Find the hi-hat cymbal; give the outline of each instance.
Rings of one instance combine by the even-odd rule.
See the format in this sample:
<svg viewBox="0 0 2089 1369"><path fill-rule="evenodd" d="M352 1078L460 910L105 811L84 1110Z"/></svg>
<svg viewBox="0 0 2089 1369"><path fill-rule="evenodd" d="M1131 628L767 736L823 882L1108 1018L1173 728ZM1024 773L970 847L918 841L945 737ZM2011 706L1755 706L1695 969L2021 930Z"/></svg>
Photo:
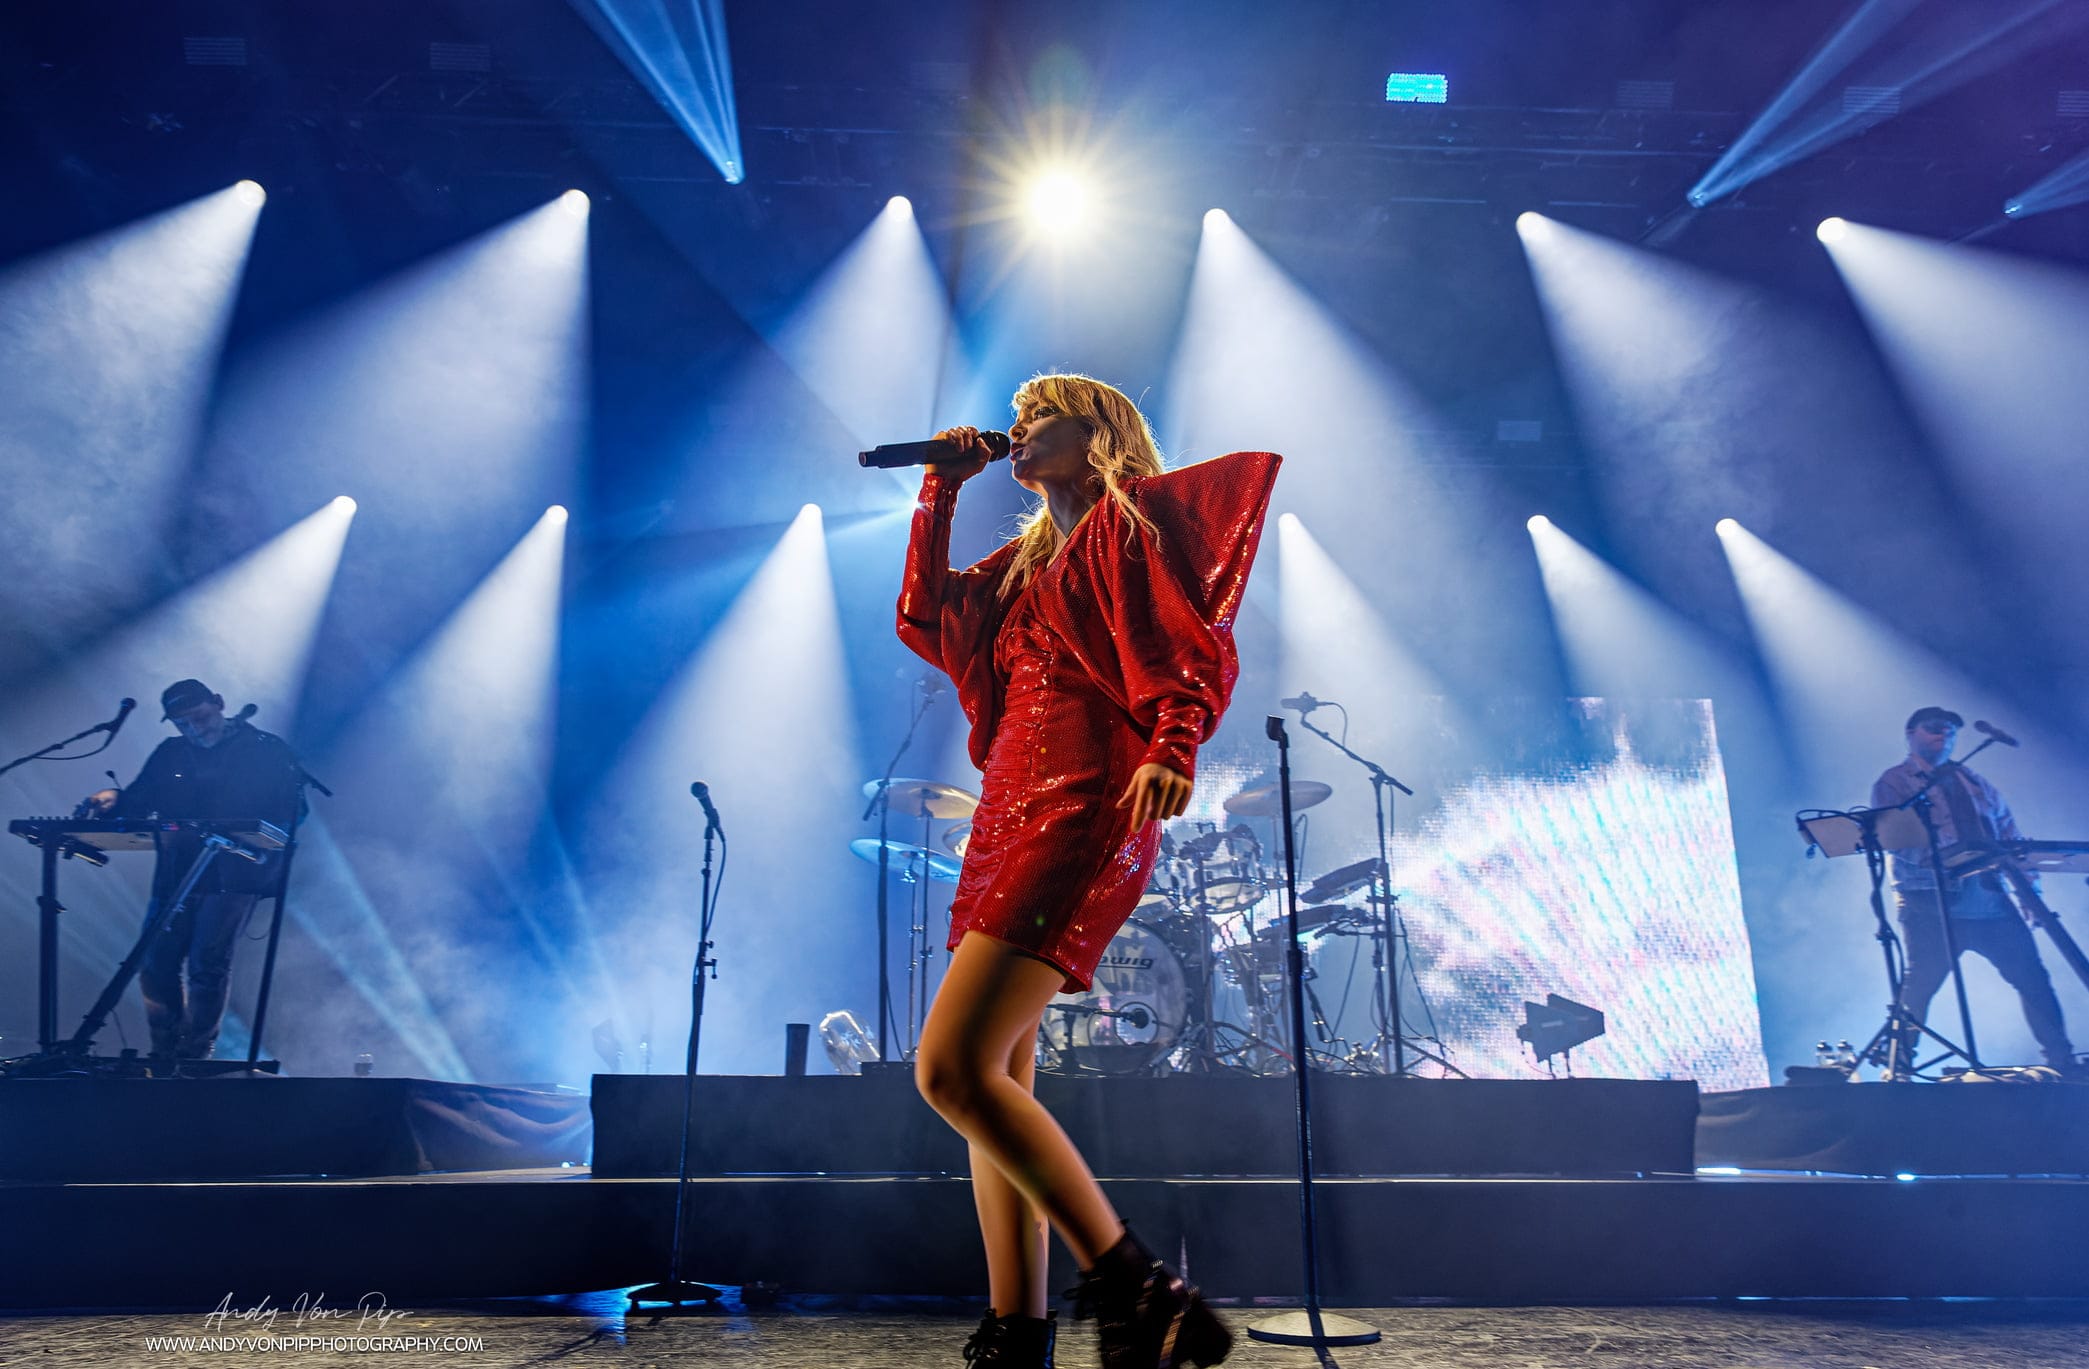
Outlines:
<svg viewBox="0 0 2089 1369"><path fill-rule="evenodd" d="M961 862L945 854L903 842L889 840L884 843L887 850L887 869L912 883L923 877L935 882L955 883L959 877ZM861 838L849 842L852 853L869 863L876 864L879 859L879 841L874 838Z"/></svg>
<svg viewBox="0 0 2089 1369"><path fill-rule="evenodd" d="M1282 816L1282 799L1279 783L1270 782L1244 789L1224 801L1224 810L1237 816L1256 817ZM1292 807L1294 811L1314 806L1331 797L1333 787L1324 783L1307 780L1294 780L1291 785Z"/></svg>
<svg viewBox="0 0 2089 1369"><path fill-rule="evenodd" d="M979 796L959 787L925 779L897 778L889 782L888 793L893 813L919 819L924 816L947 820L969 818L980 803ZM864 784L863 792L867 798L876 798L880 782L872 779Z"/></svg>

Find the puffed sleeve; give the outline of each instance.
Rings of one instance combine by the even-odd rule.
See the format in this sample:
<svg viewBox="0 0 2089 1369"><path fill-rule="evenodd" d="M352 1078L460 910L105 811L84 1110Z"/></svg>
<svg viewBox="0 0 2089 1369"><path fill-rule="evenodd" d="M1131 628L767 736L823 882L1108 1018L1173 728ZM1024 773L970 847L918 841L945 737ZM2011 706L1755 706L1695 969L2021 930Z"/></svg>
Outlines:
<svg viewBox="0 0 2089 1369"><path fill-rule="evenodd" d="M999 551L969 569L955 570L949 565L949 544L960 485L931 471L925 472L913 520L897 610L897 634L908 647L955 679L965 674L966 665L990 640L990 629L997 616L996 592L1006 555Z"/></svg>
<svg viewBox="0 0 2089 1369"><path fill-rule="evenodd" d="M1237 453L1140 481L1132 494L1151 527L1130 518L1108 500L1097 508L1105 523L1084 543L1084 574L1093 584L1105 634L1077 621L1054 625L1083 643L1082 654L1107 692L1116 697L1149 742L1141 763L1160 763L1194 779L1195 751L1214 732L1229 702L1239 665L1232 629L1255 556L1280 459L1272 453Z"/></svg>
<svg viewBox="0 0 2089 1369"><path fill-rule="evenodd" d="M969 750L975 764L983 767L998 715L998 693L991 646L1006 608L997 591L1016 546L1011 541L970 568L955 570L949 565L949 544L959 485L930 471L925 473L914 517L897 608L897 634L908 647L954 680L960 704L971 727Z"/></svg>

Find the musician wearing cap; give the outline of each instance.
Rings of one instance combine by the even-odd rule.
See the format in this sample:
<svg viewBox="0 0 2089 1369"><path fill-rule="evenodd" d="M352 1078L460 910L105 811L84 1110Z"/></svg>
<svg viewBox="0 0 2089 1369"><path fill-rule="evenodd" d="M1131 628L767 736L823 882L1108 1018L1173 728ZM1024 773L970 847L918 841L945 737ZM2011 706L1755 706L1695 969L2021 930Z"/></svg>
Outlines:
<svg viewBox="0 0 2089 1369"><path fill-rule="evenodd" d="M86 803L101 816L169 819L258 818L290 831L299 815L302 801L299 764L285 741L225 712L223 698L197 679L183 679L162 692L163 720L173 723L179 734L160 743L130 786L97 792ZM155 1057L207 1060L214 1051L229 990L230 972L238 937L259 898L276 894L282 865L221 858L214 860L188 901L152 942L138 975ZM160 836L149 916L157 920L201 850L200 835L180 833Z"/></svg>
<svg viewBox="0 0 2089 1369"><path fill-rule="evenodd" d="M1964 842L2021 840L2023 835L2001 794L1991 780L1950 760L1963 719L1951 710L1932 706L1915 710L1906 723L1908 758L1883 773L1872 787L1873 808L1899 807L1929 783L1930 813L1942 851ZM2059 1003L2027 923L2010 900L1998 875L1988 872L1960 879L1945 875L1944 891L1950 910L1950 938L1958 951L1971 950L1987 959L2018 994L2027 1023L2050 1065L2072 1073L2076 1064ZM1889 864L1907 956L1901 999L1910 1014L1920 1021L1954 965L1935 906L1938 877L1926 847L1889 850Z"/></svg>

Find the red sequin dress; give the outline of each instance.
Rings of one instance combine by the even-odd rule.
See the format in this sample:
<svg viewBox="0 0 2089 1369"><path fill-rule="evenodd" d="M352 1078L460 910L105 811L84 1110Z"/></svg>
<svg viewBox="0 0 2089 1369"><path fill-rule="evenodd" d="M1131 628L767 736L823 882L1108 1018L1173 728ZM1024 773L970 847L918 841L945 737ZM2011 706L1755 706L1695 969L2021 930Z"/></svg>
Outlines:
<svg viewBox="0 0 2089 1369"><path fill-rule="evenodd" d="M982 795L952 908L950 947L974 929L1039 956L1064 972L1067 991L1086 991L1104 950L1130 915L1148 882L1160 835L1159 823L1134 824L1117 802L1140 765L1155 761L1193 778L1196 748L1216 730L1238 672L1231 627L1251 568L1280 458L1270 453L1237 453L1126 485L1151 527L1141 526L1106 497L1077 525L1062 552L1023 589L1003 599L998 590L1015 548L1010 543L965 571L948 567L948 545L959 486L930 472L924 476L898 608L898 634L912 649L952 677L972 728L969 753L982 772Z"/></svg>

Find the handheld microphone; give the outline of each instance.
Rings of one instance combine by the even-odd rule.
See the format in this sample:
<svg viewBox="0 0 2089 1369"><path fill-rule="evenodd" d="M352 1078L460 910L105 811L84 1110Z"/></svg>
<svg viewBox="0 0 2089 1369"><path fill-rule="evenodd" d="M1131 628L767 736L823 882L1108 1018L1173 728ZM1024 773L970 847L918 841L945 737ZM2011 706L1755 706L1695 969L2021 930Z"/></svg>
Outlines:
<svg viewBox="0 0 2089 1369"><path fill-rule="evenodd" d="M965 453L951 443L937 439L881 445L858 453L859 467L891 469L964 459ZM1011 445L1008 434L1000 431L983 431L979 435L989 448L990 461L1008 457Z"/></svg>
<svg viewBox="0 0 2089 1369"><path fill-rule="evenodd" d="M101 726L111 742L121 730L127 718L136 707L136 699L126 697L120 700L119 709L113 719Z"/></svg>
<svg viewBox="0 0 2089 1369"><path fill-rule="evenodd" d="M708 830L717 833L722 839L724 835L717 811L710 796L708 785L700 780L690 785L690 791L699 803L707 819Z"/></svg>
<svg viewBox="0 0 2089 1369"><path fill-rule="evenodd" d="M1982 720L1976 720L1973 725L1975 729L1999 744L2011 747L2019 747L2021 744L2018 739Z"/></svg>
<svg viewBox="0 0 2089 1369"><path fill-rule="evenodd" d="M1303 692L1297 696L1280 699L1280 707L1301 711L1302 716L1310 713L1319 707L1326 706L1325 701L1316 700L1309 692Z"/></svg>

